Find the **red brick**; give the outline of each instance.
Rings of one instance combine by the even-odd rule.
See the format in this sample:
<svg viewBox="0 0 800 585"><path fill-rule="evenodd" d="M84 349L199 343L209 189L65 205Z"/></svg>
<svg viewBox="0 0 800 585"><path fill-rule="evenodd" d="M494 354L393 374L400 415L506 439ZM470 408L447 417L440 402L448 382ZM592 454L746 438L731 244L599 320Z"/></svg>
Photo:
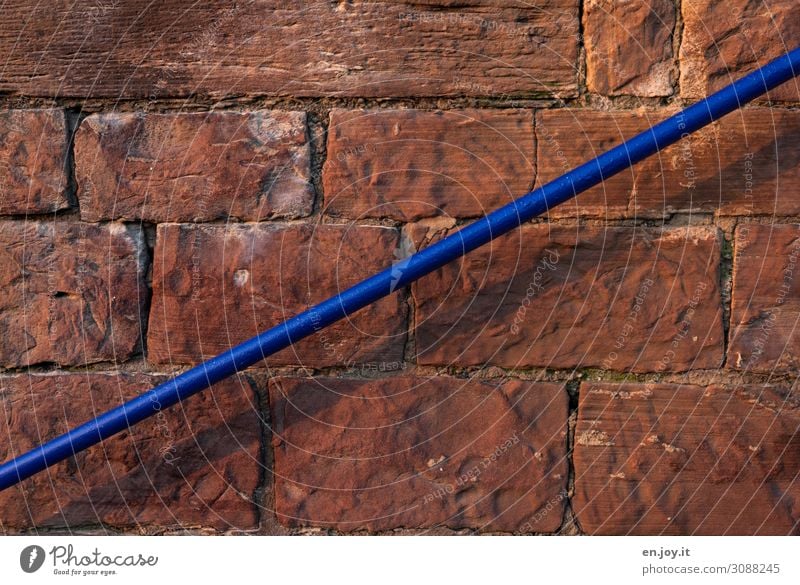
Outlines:
<svg viewBox="0 0 800 585"><path fill-rule="evenodd" d="M56 109L37 110L5 110L0 113L0 215L46 213L68 208L66 167L67 135L64 112Z"/></svg>
<svg viewBox="0 0 800 585"><path fill-rule="evenodd" d="M580 389L580 402L574 454L575 494L572 503L582 530L588 534L691 535L716 535L797 534L800 520L800 414L796 396L782 387L750 385L727 390L717 386L702 387L685 385L584 383Z"/></svg>
<svg viewBox="0 0 800 585"><path fill-rule="evenodd" d="M276 510L280 521L291 526L319 526L348 531L441 526L501 531L553 532L561 525L564 507L567 471L566 452L567 393L562 385L508 380L479 381L450 378L393 377L375 380L352 380L337 378L295 379L272 379L270 390L275 452Z"/></svg>
<svg viewBox="0 0 800 585"><path fill-rule="evenodd" d="M795 194L800 187L800 113L780 109L752 108L734 114L627 170L550 212L551 217L580 216L610 218L642 217L659 218L677 212L711 212L723 215L752 215L794 214L800 212L800 201ZM564 109L540 112L537 116L537 184L542 184L661 121L670 111L608 112Z"/></svg>
<svg viewBox="0 0 800 585"><path fill-rule="evenodd" d="M800 366L800 333L796 330L800 314L800 225L766 225L746 224L738 226L735 235L730 343L728 348L727 367L749 371L768 372L797 371Z"/></svg>
<svg viewBox="0 0 800 585"><path fill-rule="evenodd" d="M183 0L152 3L147 0L129 0L115 4L45 5L27 0L8 7L0 24L0 47L6 56L0 80L0 91L34 95L124 98L263 95L375 97L457 95L573 95L577 94L578 29L578 0L540 0L534 5L527 1L489 0L461 3L451 1L334 3L324 0L294 4L276 0L232 4L225 0L213 0L188 6Z"/></svg>
<svg viewBox="0 0 800 585"><path fill-rule="evenodd" d="M656 230L622 227L605 228L529 225L417 281L413 286L417 356L420 364L469 366L489 364L512 368L536 366L556 368L590 367L639 372L679 371L720 367L723 354L723 336L718 285L719 243L716 228L699 227Z"/></svg>
<svg viewBox="0 0 800 585"><path fill-rule="evenodd" d="M353 218L366 217L385 217L406 221L439 215L455 217L479 217L527 192L533 184L535 155L532 112L522 110L460 110L431 112L414 110L334 110L331 115L327 157L323 172L326 213Z"/></svg>
<svg viewBox="0 0 800 585"><path fill-rule="evenodd" d="M144 279L147 263L144 236L138 227L117 224L95 225L60 222L3 221L0 227L0 366L21 367L41 362L53 362L63 365L76 365L101 361L122 361L140 351L142 312L147 297Z"/></svg>
<svg viewBox="0 0 800 585"><path fill-rule="evenodd" d="M133 219L157 222L172 221L205 221L228 217L254 221L275 216L298 217L309 213L314 202L310 182L309 145L306 139L305 114L301 112L266 111L238 112L237 111L167 114L123 113L95 114L83 121L77 133L75 145L76 170L82 218L87 221L110 219Z"/></svg>
<svg viewBox="0 0 800 585"><path fill-rule="evenodd" d="M0 532L11 532L33 528L59 527L70 528L102 523L114 527L212 527L220 530L256 528L257 510L252 498L260 477L260 435L259 418L253 393L245 379L232 379L219 384L179 406L159 413L129 430L68 459L0 494ZM161 377L115 373L65 373L0 376L0 403L3 407L0 430L5 438L0 448L2 460L18 455L165 380Z"/></svg>
<svg viewBox="0 0 800 585"><path fill-rule="evenodd" d="M397 230L377 226L244 224L214 225L160 224L157 233L153 281L153 301L148 330L148 359L160 363L189 363L206 359L295 315L314 303L322 301L391 263L398 241ZM406 330L406 303L397 295L392 295L269 359L270 364L301 364L311 367L334 366L353 366L376 362L396 364L402 361Z"/></svg>
<svg viewBox="0 0 800 585"><path fill-rule="evenodd" d="M719 89L769 61L794 48L800 33L800 21L798 17L796 0L732 0L725 2L714 0L693 0L681 4L684 21L684 30L680 53L681 73L681 92L684 97L699 98ZM782 87L771 92L771 100L800 100L800 86L797 81L790 81Z"/></svg>
<svg viewBox="0 0 800 585"><path fill-rule="evenodd" d="M648 0L636 2L615 2L611 0L588 0L584 5L584 42L586 50L587 82L589 90L606 95L631 95L653 97L672 95L677 74L672 45L676 18L676 7L673 0Z"/></svg>

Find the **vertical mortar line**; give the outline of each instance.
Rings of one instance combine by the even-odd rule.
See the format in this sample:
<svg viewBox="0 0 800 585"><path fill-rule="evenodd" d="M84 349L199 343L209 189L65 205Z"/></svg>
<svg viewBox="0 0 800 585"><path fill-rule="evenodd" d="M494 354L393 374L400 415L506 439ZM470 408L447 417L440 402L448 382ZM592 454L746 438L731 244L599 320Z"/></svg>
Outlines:
<svg viewBox="0 0 800 585"><path fill-rule="evenodd" d="M572 506L572 500L575 490L575 470L573 454L574 454L575 436L578 415L580 379L573 379L566 382L565 387L568 394L568 411L566 445L568 470L566 493L566 501L561 525L556 532L557 534L568 535L583 534Z"/></svg>
<svg viewBox="0 0 800 585"><path fill-rule="evenodd" d="M145 290L144 291L145 298L141 299L141 315L140 336L141 352L145 365L149 368L149 364L147 358L147 336L149 325L149 319L153 298L153 276L155 260L155 256L154 251L156 243L157 233L157 224L141 221L139 223L144 241L144 259L147 263L144 279Z"/></svg>
<svg viewBox="0 0 800 585"><path fill-rule="evenodd" d="M675 0L675 25L673 33L673 57L676 71L676 75L673 90L673 98L681 98L681 73L680 53L683 41L684 25L682 6L683 0Z"/></svg>
<svg viewBox="0 0 800 585"><path fill-rule="evenodd" d="M266 520L271 511L274 500L273 490L275 482L270 478L274 467L274 455L272 450L270 412L269 408L269 391L267 385L270 374L265 374L263 378L258 380L248 374L242 374L252 391L257 409L257 413L260 430L259 435L260 444L258 461L259 465L259 476L257 485L252 495L256 513L256 530L259 534L264 532ZM264 388L261 388L259 382L263 382Z"/></svg>
<svg viewBox="0 0 800 585"><path fill-rule="evenodd" d="M306 127L307 137L310 142L310 175L313 193L313 199L311 216L321 215L324 203L324 196L322 178L322 169L327 157L327 139L330 113L330 109L323 109L319 111L306 110Z"/></svg>
<svg viewBox="0 0 800 585"><path fill-rule="evenodd" d="M74 141L76 133L80 124L86 115L81 112L80 108L72 107L68 107L63 110L64 112L66 136L66 154L64 162L64 173L66 178L65 195L68 203L72 211L79 211L80 207L77 182L75 172L74 145Z"/></svg>
<svg viewBox="0 0 800 585"><path fill-rule="evenodd" d="M587 75L587 65L585 41L584 35L585 29L583 20L584 16L584 4L587 0L579 0L577 8L578 28L577 36L578 48L577 78L578 92L578 99L584 101L584 106L588 96Z"/></svg>
<svg viewBox="0 0 800 585"><path fill-rule="evenodd" d="M405 329L405 338L403 350L403 360L404 366L408 368L409 372L416 372L417 368L415 326L416 312L414 296L412 291L413 284L408 284L401 293L404 301L407 307ZM406 234L406 226L409 224L404 224L399 227L399 236L398 245L403 249L403 239L411 237Z"/></svg>
<svg viewBox="0 0 800 585"><path fill-rule="evenodd" d="M720 367L723 368L727 365L727 355L730 342L730 333L733 287L733 278L734 236L736 228L735 222L727 228L729 229L721 229L722 237L719 268L719 281L722 309L723 341L723 359Z"/></svg>

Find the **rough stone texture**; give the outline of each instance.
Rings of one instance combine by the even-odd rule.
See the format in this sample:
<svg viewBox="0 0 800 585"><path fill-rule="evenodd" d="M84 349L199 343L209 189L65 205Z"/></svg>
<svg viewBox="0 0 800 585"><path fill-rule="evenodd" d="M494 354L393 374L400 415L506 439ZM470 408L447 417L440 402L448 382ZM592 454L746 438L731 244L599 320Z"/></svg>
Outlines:
<svg viewBox="0 0 800 585"><path fill-rule="evenodd" d="M226 111L170 114L126 113L95 114L83 121L77 133L75 145L76 172L82 218L87 221L107 219L137 219L156 222L173 221L205 221L228 217L254 221L275 216L298 217L309 213L314 202L310 181L309 145L306 139L305 112L266 111L238 112Z"/></svg>
<svg viewBox="0 0 800 585"><path fill-rule="evenodd" d="M77 223L26 221L2 221L0 225L0 366L21 367L42 362L54 362L61 365L76 365L100 361L122 361L140 350L142 314L147 298L144 280L147 264L144 236L139 227L118 224L94 225Z"/></svg>
<svg viewBox="0 0 800 585"><path fill-rule="evenodd" d="M583 19L584 27L584 41L586 52L587 82L589 90L606 95L632 95L650 97L668 96L673 94L677 73L672 45L676 18L676 7L673 0L650 0L631 2L620 2L612 0L587 0L584 5Z"/></svg>
<svg viewBox="0 0 800 585"><path fill-rule="evenodd" d="M417 281L413 286L417 354L420 365L497 365L511 368L535 366L562 368L598 366L606 369L642 372L678 371L719 367L723 357L723 336L718 285L719 243L716 228L702 227L655 230L621 227L606 228L526 225L518 233L512 233Z"/></svg>
<svg viewBox="0 0 800 585"><path fill-rule="evenodd" d="M157 363L190 363L211 357L332 296L390 263L398 243L398 231L378 226L241 224L215 225L161 224L158 228L154 262L153 301L148 330L148 359ZM269 364L299 364L311 367L362 365L366 363L396 364L402 361L406 330L407 304L397 295L392 295L269 359Z"/></svg>
<svg viewBox="0 0 800 585"><path fill-rule="evenodd" d="M328 137L328 152L323 174L326 213L353 218L386 217L402 221L410 221L432 216L471 217L481 216L527 192L533 184L535 155L532 112L522 110L460 110L431 112L415 110L334 110L331 115Z"/></svg>
<svg viewBox="0 0 800 585"><path fill-rule="evenodd" d="M393 377L374 381L326 378L306 379L273 379L270 391L275 449L276 507L279 519L287 525L332 527L345 531L441 526L501 531L552 532L560 526L564 509L567 472L566 449L567 391L560 385L509 380L480 381L449 378Z"/></svg>
<svg viewBox="0 0 800 585"><path fill-rule="evenodd" d="M99 523L115 527L211 527L219 530L255 528L258 513L252 499L260 477L260 425L253 391L244 379L231 379L110 439L50 468L13 488L0 493L0 533L35 528L58 527L72 528ZM61 373L0 377L0 434L12 440L0 443L0 458L4 461L58 435L109 408L113 408L165 379L142 374L102 373Z"/></svg>
<svg viewBox="0 0 800 585"><path fill-rule="evenodd" d="M65 170L67 150L67 134L64 111L55 109L29 110L4 110L0 114L0 215L46 213L68 208L69 203L66 191L68 185Z"/></svg>
<svg viewBox="0 0 800 585"><path fill-rule="evenodd" d="M235 4L219 0L187 5L183 0L107 2L103 4L42 4L27 0L5 10L0 21L0 46L6 57L0 79L0 91L26 94L90 97L146 97L150 99L190 95L233 96L248 94L304 96L361 96L549 94L576 95L578 48L578 0L543 0L536 2L498 0L390 2L335 3L319 0L292 6L277 0Z"/></svg>
<svg viewBox="0 0 800 585"><path fill-rule="evenodd" d="M728 348L727 367L741 370L761 372L775 372L796 371L800 366L800 337L798 330L800 311L800 225L760 225L748 224L738 226L735 236L730 342Z"/></svg>
<svg viewBox="0 0 800 585"><path fill-rule="evenodd" d="M800 112L763 108L751 108L734 114L604 182L550 212L550 217L599 217L611 219L633 217L658 218L677 212L709 212L724 215L780 214L784 215L800 213L800 200L796 194L800 185ZM541 185L658 122L672 111L607 112L563 109L537 113L537 185Z"/></svg>
<svg viewBox="0 0 800 585"><path fill-rule="evenodd" d="M716 0L694 0L681 3L684 21L683 39L680 52L681 74L681 95L690 98L701 98L719 89L745 74L794 48L800 35L800 21L798 17L796 0L731 0L723 3ZM800 84L794 80L769 93L772 100L800 101Z"/></svg>
<svg viewBox="0 0 800 585"><path fill-rule="evenodd" d="M583 383L580 390L580 402L574 454L575 484L573 507L582 528L587 534L712 535L798 534L800 519L800 414L796 392L764 385L746 386L727 391L717 386L703 387L660 384L633 384Z"/></svg>

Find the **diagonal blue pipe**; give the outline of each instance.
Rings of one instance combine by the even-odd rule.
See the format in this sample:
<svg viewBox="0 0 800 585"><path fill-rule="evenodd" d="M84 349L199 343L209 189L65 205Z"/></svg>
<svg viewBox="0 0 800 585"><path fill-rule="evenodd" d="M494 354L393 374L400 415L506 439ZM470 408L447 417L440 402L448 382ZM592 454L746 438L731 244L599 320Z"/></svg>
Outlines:
<svg viewBox="0 0 800 585"><path fill-rule="evenodd" d="M800 74L800 48L797 48L719 91L586 163L478 220L442 240L325 301L160 385L130 401L0 466L0 491L155 414L159 411L185 399L314 333L479 247L674 143Z"/></svg>

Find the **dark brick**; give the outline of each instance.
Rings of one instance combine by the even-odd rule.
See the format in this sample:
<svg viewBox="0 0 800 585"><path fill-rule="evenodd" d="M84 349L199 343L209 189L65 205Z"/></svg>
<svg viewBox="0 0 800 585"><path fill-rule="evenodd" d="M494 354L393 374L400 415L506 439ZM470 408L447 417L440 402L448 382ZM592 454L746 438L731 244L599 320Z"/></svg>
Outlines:
<svg viewBox="0 0 800 585"><path fill-rule="evenodd" d="M417 281L414 285L416 348L420 364L469 366L489 364L512 368L537 366L554 368L593 367L636 372L677 371L719 367L724 356L718 269L720 252L717 229L708 227L674 228L661 231L626 227L573 227L550 225L528 225Z"/></svg>
<svg viewBox="0 0 800 585"><path fill-rule="evenodd" d="M566 451L567 394L562 385L508 380L479 381L450 378L393 377L368 381L336 378L296 379L272 379L270 390L275 450L276 508L280 521L291 526L322 526L346 531L443 526L494 531L552 532L560 526L564 509L567 472Z"/></svg>
<svg viewBox="0 0 800 585"><path fill-rule="evenodd" d="M36 475L17 486L0 493L0 531L7 533L28 529L61 527L70 529L99 524L115 527L190 528L200 526L224 530L256 528L257 510L253 498L260 477L260 424L253 392L244 378L228 380L107 440ZM0 376L0 402L5 416L0 417L0 432L7 438L0 447L2 461L34 447L166 380L143 374L64 372L55 374Z"/></svg>
<svg viewBox="0 0 800 585"><path fill-rule="evenodd" d="M578 0L539 0L535 5L523 0L480 0L463 3L441 0L394 2L339 3L317 0L299 5L276 0L236 3L218 0L189 5L183 0L130 0L102 5L42 4L28 0L9 6L0 22L0 46L5 57L0 82L0 91L32 95L154 99L168 97L265 95L278 96L359 96L372 97L460 95L575 95L577 91L578 29Z"/></svg>

